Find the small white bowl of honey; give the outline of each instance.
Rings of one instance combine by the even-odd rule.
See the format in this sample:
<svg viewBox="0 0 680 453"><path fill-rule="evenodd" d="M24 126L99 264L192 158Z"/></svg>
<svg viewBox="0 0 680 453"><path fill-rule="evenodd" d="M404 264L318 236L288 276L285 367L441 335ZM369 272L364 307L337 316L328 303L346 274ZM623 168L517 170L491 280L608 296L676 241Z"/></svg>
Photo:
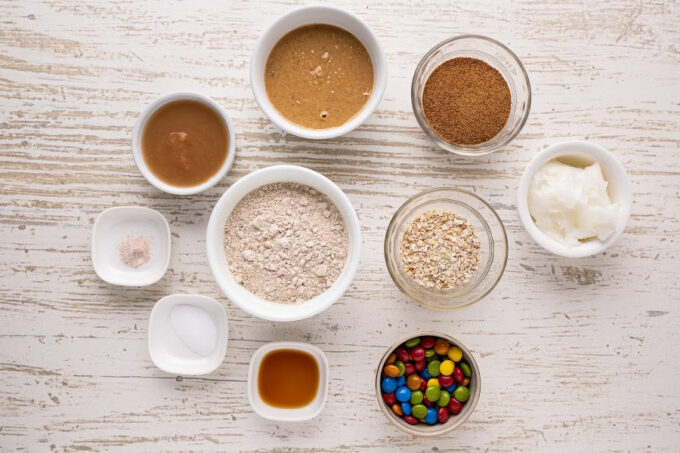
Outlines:
<svg viewBox="0 0 680 453"><path fill-rule="evenodd" d="M137 166L144 177L155 187L165 192L176 195L189 195L201 192L215 185L232 168L235 152L235 135L229 117L221 106L211 98L199 93L189 92L173 92L160 97L147 106L140 115L133 129L132 138L132 153Z"/></svg>
<svg viewBox="0 0 680 453"><path fill-rule="evenodd" d="M325 354L320 348L306 343L292 342L272 342L260 347L253 355L250 362L248 377L248 395L251 406L257 414L266 419L278 421L302 421L311 419L320 414L324 407L328 396L329 365Z"/></svg>

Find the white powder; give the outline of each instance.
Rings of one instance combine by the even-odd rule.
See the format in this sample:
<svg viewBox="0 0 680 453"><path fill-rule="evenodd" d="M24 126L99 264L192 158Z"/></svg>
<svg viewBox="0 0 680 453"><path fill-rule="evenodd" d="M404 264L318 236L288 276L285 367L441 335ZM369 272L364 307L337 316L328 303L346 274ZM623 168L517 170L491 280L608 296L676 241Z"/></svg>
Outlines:
<svg viewBox="0 0 680 453"><path fill-rule="evenodd" d="M181 341L193 352L201 356L206 357L213 353L217 344L217 328L215 323L211 316L203 310L192 305L184 304L180 304L172 307L170 314L170 323L172 328Z"/></svg>
<svg viewBox="0 0 680 453"><path fill-rule="evenodd" d="M322 293L334 283L342 271L348 252L348 237L342 217L336 206L324 195L307 186L291 183L276 183L263 186L246 195L233 210L225 226L225 250L230 269L237 282L256 295L266 300L282 303L301 303Z"/></svg>

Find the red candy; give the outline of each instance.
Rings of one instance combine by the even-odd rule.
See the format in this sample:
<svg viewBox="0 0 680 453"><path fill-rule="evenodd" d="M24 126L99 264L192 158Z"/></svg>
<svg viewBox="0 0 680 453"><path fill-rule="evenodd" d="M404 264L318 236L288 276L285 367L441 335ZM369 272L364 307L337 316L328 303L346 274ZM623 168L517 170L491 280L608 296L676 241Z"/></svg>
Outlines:
<svg viewBox="0 0 680 453"><path fill-rule="evenodd" d="M426 362L423 358L423 360L417 361L416 360L414 364L416 371L420 372L424 370L426 366Z"/></svg>
<svg viewBox="0 0 680 453"><path fill-rule="evenodd" d="M438 378L440 384L442 388L447 388L454 384L454 380L453 376L449 376L441 375Z"/></svg>
<svg viewBox="0 0 680 453"><path fill-rule="evenodd" d="M411 375L415 373L415 366L410 362L406 363L405 362L404 368L405 370L404 375L408 376Z"/></svg>
<svg viewBox="0 0 680 453"><path fill-rule="evenodd" d="M427 349L431 349L434 345L436 340L432 337L427 336L429 337L422 337L421 340L420 344L423 348Z"/></svg>
<svg viewBox="0 0 680 453"><path fill-rule="evenodd" d="M443 407L438 410L437 415L438 421L441 423L445 423L449 418L449 412L447 408Z"/></svg>
<svg viewBox="0 0 680 453"><path fill-rule="evenodd" d="M460 413L462 409L462 404L458 401L451 397L448 407L449 412L453 415L456 415Z"/></svg>
<svg viewBox="0 0 680 453"><path fill-rule="evenodd" d="M415 425L419 423L417 419L411 415L406 415L403 417L406 422L410 424Z"/></svg>
<svg viewBox="0 0 680 453"><path fill-rule="evenodd" d="M429 408L433 407L434 405L434 403L430 402L427 398L423 398L423 403Z"/></svg>
<svg viewBox="0 0 680 453"><path fill-rule="evenodd" d="M391 406L395 404L396 404L396 397L394 392L390 393L384 393L383 395L383 399L385 402L386 403Z"/></svg>
<svg viewBox="0 0 680 453"><path fill-rule="evenodd" d="M418 345L418 346L413 347L410 352L412 359L417 362L425 359L425 350L422 346Z"/></svg>
<svg viewBox="0 0 680 453"><path fill-rule="evenodd" d="M401 347L396 350L397 359L405 363L409 361L409 354L407 350L403 347Z"/></svg>
<svg viewBox="0 0 680 453"><path fill-rule="evenodd" d="M457 367L455 367L453 373L453 377L454 381L458 384L461 384L463 380L464 377L461 368Z"/></svg>
<svg viewBox="0 0 680 453"><path fill-rule="evenodd" d="M421 381L420 390L423 392L425 392L427 388L427 381L423 378L421 376Z"/></svg>

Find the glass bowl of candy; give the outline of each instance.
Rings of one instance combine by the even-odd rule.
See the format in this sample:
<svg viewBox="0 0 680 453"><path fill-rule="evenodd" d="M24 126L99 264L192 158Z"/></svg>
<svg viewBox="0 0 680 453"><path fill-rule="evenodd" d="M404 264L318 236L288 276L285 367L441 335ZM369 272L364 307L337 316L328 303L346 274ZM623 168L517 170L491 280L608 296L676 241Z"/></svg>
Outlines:
<svg viewBox="0 0 680 453"><path fill-rule="evenodd" d="M388 420L403 431L415 436L428 437L440 436L453 430L463 424L473 411L479 399L481 388L481 379L478 366L470 351L459 341L448 335L437 332L424 332L404 337L390 347L382 358L376 373L376 392L379 406Z"/></svg>

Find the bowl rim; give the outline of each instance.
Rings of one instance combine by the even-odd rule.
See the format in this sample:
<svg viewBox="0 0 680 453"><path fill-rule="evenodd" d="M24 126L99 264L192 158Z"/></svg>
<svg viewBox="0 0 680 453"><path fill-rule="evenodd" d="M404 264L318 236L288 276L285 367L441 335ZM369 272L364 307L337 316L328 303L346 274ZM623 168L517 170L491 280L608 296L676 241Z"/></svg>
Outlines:
<svg viewBox="0 0 680 453"><path fill-rule="evenodd" d="M442 332L426 330L418 330L413 334L403 336L389 347L381 359L375 373L375 387L377 400L380 407L381 411L389 421L403 431L414 436L421 437L437 437L448 433L464 424L476 407L478 403L481 393L482 380L479 366L472 353L464 344L451 335ZM393 412L388 410L386 404L382 399L381 382L381 372L389 355L401 344L410 339L423 336L431 336L444 338L462 350L467 363L471 366L472 374L477 382L475 387L475 391L470 393L470 398L466 404L466 412L458 414L455 419L449 419L449 421L455 420L449 427L444 424L445 428L431 433L422 433L415 430L405 422L402 423Z"/></svg>
<svg viewBox="0 0 680 453"><path fill-rule="evenodd" d="M425 190L414 195L407 199L395 212L390 221L386 230L383 245L384 256L389 274L395 285L405 295L420 305L429 309L440 311L446 311L465 307L481 300L493 291L501 280L507 265L509 250L507 233L504 223L498 214L484 199L472 192L462 189L454 187L438 187ZM387 251L388 247L390 233L396 226L396 217L414 202L424 196L436 192L448 192L450 191L458 192L472 197L476 199L486 206L499 223L503 233L504 257L499 274L495 281L487 291L463 304L450 307L437 306L429 305L413 295L398 282L393 269L390 264L391 260ZM471 208L478 213L477 209Z"/></svg>
<svg viewBox="0 0 680 453"><path fill-rule="evenodd" d="M322 349L315 345L303 342L285 341L276 341L274 342L267 342L254 351L249 362L247 381L247 390L249 403L254 412L263 418L276 421L303 421L312 419L318 416L324 410L328 397L328 386L330 378L330 370L328 358ZM306 406L292 409L278 408L271 408L277 411L298 411L311 406L318 398L319 402L319 407L315 410L310 412L306 415L301 415L295 416L291 414L285 416L277 416L260 410L254 403L255 399L261 400L256 390L257 384L256 379L259 374L259 366L266 355L270 352L284 349L292 349L305 352L311 355L316 361L319 368L319 385L317 397L311 403ZM263 402L266 407L272 407Z"/></svg>
<svg viewBox="0 0 680 453"><path fill-rule="evenodd" d="M464 156L483 156L492 153L509 144L521 132L527 121L531 110L532 98L531 83L525 67L517 55L508 47L502 43L490 37L476 34L462 34L443 40L431 48L422 58L416 67L412 78L411 87L411 102L414 115L419 125L423 131L436 145L445 150L452 153ZM528 87L527 106L526 111L520 123L516 129L507 139L492 147L487 148L483 146L485 142L474 145L458 145L450 143L444 140L431 129L425 118L418 113L417 104L418 94L416 91L416 82L418 74L434 53L444 46L450 43L462 39L481 39L497 46L509 54L511 58L515 60L521 70L524 79Z"/></svg>
<svg viewBox="0 0 680 453"><path fill-rule="evenodd" d="M91 246L91 262L96 274L100 279L109 284L118 286L135 287L140 287L152 285L161 280L167 272L170 262L172 246L170 225L164 215L154 209L144 206L123 205L119 206L110 207L102 211L98 214L92 227ZM156 277L146 280L128 281L116 279L105 273L99 266L99 260L94 259L101 240L99 237L101 224L104 220L119 211L137 211L144 216L156 218L160 220L163 227L163 235L167 241L167 247L162 265L159 269L159 273Z"/></svg>
<svg viewBox="0 0 680 453"><path fill-rule="evenodd" d="M253 316L270 321L283 322L296 321L312 317L324 311L336 302L346 292L354 278L359 265L361 249L361 230L357 214L348 197L333 181L320 173L302 166L282 164L271 166L256 170L244 176L226 190L216 203L211 213L206 230L206 246L209 265L216 282L224 294L239 308ZM345 276L340 275L331 287L314 298L299 304L291 305L287 313L275 313L265 310L254 309L248 301L244 301L234 289L238 284L225 278L218 269L220 258L216 247L223 248L223 244L217 238L224 225L218 223L217 214L224 209L226 205L235 199L235 194L250 182L270 173L284 172L288 175L306 175L315 179L336 196L340 204L334 202L339 211L348 213L345 223L349 238L347 260L344 268L347 272ZM292 176L280 181L309 185L296 179ZM256 182L255 188L248 190L246 194L269 182ZM254 297L268 304L280 304L262 299L249 292ZM316 298L320 298L313 303L312 308L307 309L307 304ZM244 197L234 201L234 206ZM337 283L338 285L334 290L330 291Z"/></svg>
<svg viewBox="0 0 680 453"><path fill-rule="evenodd" d="M175 195L192 195L206 190L215 185L226 175L233 165L236 150L235 133L232 123L228 115L221 105L207 95L192 91L173 91L160 96L147 105L139 115L133 127L131 139L131 146L133 157L138 169L148 182L161 191ZM211 108L223 122L226 129L228 141L227 155L225 161L218 171L209 179L198 185L187 187L180 187L171 185L161 180L148 168L142 153L142 137L145 126L150 117L162 107L172 102L187 100L199 102Z"/></svg>
<svg viewBox="0 0 680 453"><path fill-rule="evenodd" d="M631 214L632 202L632 191L629 177L621 162L609 151L600 145L587 141L571 140L554 144L536 154L525 168L519 182L517 193L517 207L520 219L525 229L534 241L548 251L556 255L568 258L581 258L594 255L605 250L617 241L625 229ZM563 244L543 233L536 225L529 211L528 204L528 197L529 187L536 171L550 160L569 155L580 155L585 156L600 164L603 170L607 172L610 179L606 182L615 181L623 193L621 202L623 210L619 217L615 231L606 241L589 242L575 247L571 247Z"/></svg>
<svg viewBox="0 0 680 453"><path fill-rule="evenodd" d="M315 140L330 139L344 135L352 131L365 122L374 111L382 100L387 83L387 63L384 51L377 37L364 21L350 11L335 6L317 5L309 5L294 9L283 15L270 24L260 36L256 44L250 60L250 86L258 106L271 122L286 132L298 137ZM339 126L323 129L314 129L301 126L292 122L279 113L268 98L264 84L260 84L260 74L256 72L256 62L264 52L265 43L269 38L276 26L298 15L303 14L309 11L318 11L330 18L338 16L342 16L356 22L360 28L364 30L370 41L370 45L376 49L376 60L371 58L374 71L374 83L370 98L358 112L345 123ZM349 32L364 45L367 51L369 46L353 33ZM303 25L299 25L286 30L289 32ZM329 25L333 25L345 29L344 27L328 22ZM324 22L310 22L306 24L320 23Z"/></svg>

